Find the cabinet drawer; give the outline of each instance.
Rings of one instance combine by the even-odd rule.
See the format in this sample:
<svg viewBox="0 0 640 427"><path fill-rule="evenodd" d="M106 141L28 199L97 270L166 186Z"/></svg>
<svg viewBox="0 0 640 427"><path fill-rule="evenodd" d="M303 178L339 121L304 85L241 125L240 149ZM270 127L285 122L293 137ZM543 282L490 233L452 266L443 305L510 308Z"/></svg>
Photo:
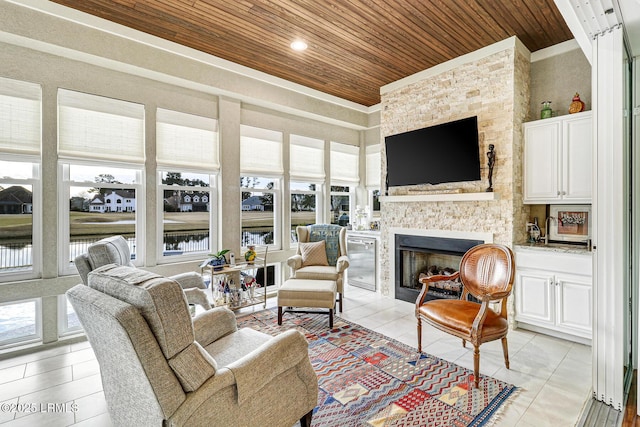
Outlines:
<svg viewBox="0 0 640 427"><path fill-rule="evenodd" d="M515 252L516 268L526 268L555 271L592 277L592 254L569 254L560 252L536 250L518 249Z"/></svg>

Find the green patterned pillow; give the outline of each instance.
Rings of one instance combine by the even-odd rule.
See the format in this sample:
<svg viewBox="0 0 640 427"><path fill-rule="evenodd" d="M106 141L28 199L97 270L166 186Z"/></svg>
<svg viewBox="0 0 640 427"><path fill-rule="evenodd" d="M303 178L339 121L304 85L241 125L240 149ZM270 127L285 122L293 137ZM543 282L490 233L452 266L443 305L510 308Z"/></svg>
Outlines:
<svg viewBox="0 0 640 427"><path fill-rule="evenodd" d="M329 265L335 266L340 252L339 241L342 227L338 225L328 224L318 224L309 226L309 242L316 242L324 240L326 243L326 252Z"/></svg>

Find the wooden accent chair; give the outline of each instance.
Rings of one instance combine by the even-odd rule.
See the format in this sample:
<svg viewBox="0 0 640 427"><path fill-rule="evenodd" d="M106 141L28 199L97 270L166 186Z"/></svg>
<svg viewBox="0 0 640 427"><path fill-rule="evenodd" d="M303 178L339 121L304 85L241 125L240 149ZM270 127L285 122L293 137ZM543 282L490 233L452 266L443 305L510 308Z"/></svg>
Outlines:
<svg viewBox="0 0 640 427"><path fill-rule="evenodd" d="M464 254L460 264L460 271L451 276L444 276L448 279L454 279L458 274L464 287L461 298L456 300L440 299L424 302L430 282L441 280L443 276L434 276L422 279L423 286L416 302L416 308L418 343L418 351L422 352L421 343L422 320L438 329L461 338L465 347L468 340L474 347L474 372L475 388L479 386L479 348L482 343L501 339L506 369L509 365L507 340L508 326L506 302L512 290L515 269L513 253L507 246L493 244L482 244L472 248ZM488 305L492 302L500 302L500 313L496 312ZM481 302L479 303L466 300L469 293Z"/></svg>

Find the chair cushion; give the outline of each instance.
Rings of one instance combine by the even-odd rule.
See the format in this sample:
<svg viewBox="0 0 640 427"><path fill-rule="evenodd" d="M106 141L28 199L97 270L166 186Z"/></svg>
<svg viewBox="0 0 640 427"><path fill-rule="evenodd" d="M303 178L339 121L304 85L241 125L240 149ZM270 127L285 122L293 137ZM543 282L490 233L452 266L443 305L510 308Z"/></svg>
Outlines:
<svg viewBox="0 0 640 427"><path fill-rule="evenodd" d="M302 258L302 266L312 266L316 265L321 266L329 266L326 253L326 244L324 240L323 241L304 243L299 243L300 247L300 251Z"/></svg>
<svg viewBox="0 0 640 427"><path fill-rule="evenodd" d="M278 307L286 306L301 307L334 308L336 300L336 282L329 280L311 280L289 279L278 289L277 300Z"/></svg>
<svg viewBox="0 0 640 427"><path fill-rule="evenodd" d="M480 309L481 305L477 303L461 300L455 300L439 299L429 301L423 304L419 309L419 314L429 321L439 324L444 325L448 328L458 331L464 335L469 335L476 316ZM508 321L492 310L488 308L486 318L482 328L481 336L485 337L503 334L508 330Z"/></svg>
<svg viewBox="0 0 640 427"><path fill-rule="evenodd" d="M315 224L309 226L309 242L315 242L323 240L326 241L326 251L328 264L332 266L336 266L337 259L340 253L340 233L343 227L333 224Z"/></svg>
<svg viewBox="0 0 640 427"><path fill-rule="evenodd" d="M336 267L332 266L303 266L303 267L295 271L295 275L293 278L297 279L314 280L328 280L337 281L339 276Z"/></svg>

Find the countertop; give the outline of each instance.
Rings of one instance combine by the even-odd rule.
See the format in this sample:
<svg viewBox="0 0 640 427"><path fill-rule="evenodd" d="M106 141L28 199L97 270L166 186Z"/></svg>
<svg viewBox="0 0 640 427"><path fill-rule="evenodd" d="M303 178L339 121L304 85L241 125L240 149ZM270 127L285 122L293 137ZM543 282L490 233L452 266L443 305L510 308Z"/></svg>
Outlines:
<svg viewBox="0 0 640 427"><path fill-rule="evenodd" d="M380 237L381 233L379 230L347 230L347 235L357 235L371 237Z"/></svg>
<svg viewBox="0 0 640 427"><path fill-rule="evenodd" d="M586 245L578 245L562 243L550 243L546 245L543 243L535 243L523 242L525 243L515 244L513 248L520 248L533 250L540 251L566 253L581 254L586 255L591 253Z"/></svg>

